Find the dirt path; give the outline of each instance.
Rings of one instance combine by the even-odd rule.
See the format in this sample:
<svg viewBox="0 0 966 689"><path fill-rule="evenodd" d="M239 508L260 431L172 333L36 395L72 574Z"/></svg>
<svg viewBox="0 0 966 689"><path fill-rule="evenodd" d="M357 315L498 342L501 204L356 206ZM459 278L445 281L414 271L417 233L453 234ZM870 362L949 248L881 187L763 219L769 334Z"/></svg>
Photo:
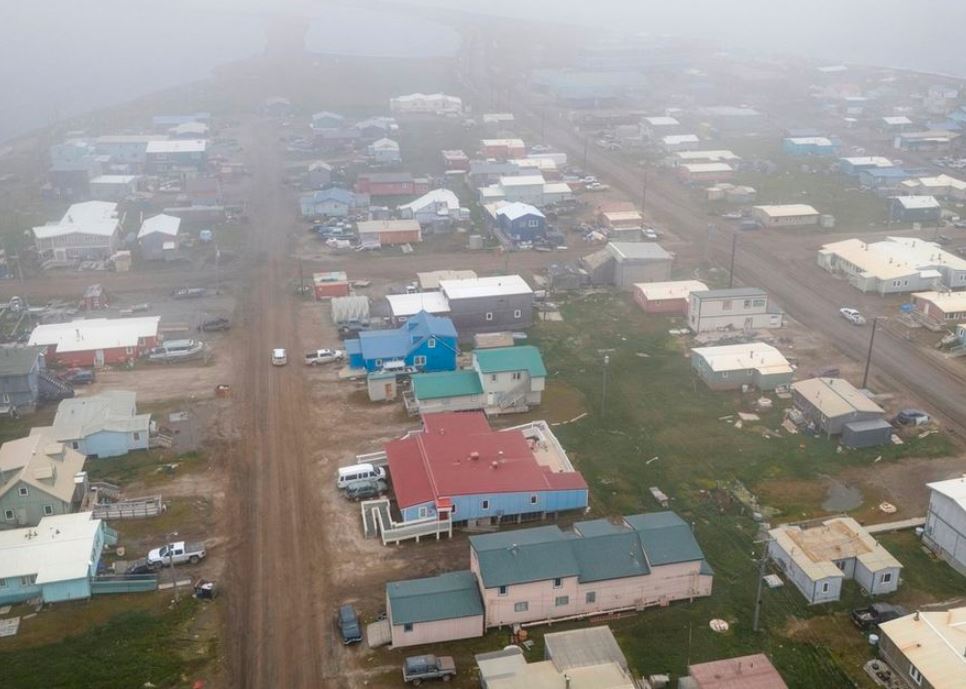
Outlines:
<svg viewBox="0 0 966 689"><path fill-rule="evenodd" d="M229 602L226 637L229 686L244 688L340 686L332 622L333 603L327 596L326 540L317 486L311 474L308 449L324 437L325 428L311 428L307 422L308 388L297 359L302 348L298 333L298 303L285 287L294 270L287 246L292 203L281 187L281 159L274 146L278 136L267 123L256 123L247 129L248 164L255 174L250 208L254 231L245 287L240 291L239 334L233 338L234 404L240 439L227 449L229 529L232 539L227 573ZM280 369L269 365L272 347L287 347L294 362Z"/></svg>

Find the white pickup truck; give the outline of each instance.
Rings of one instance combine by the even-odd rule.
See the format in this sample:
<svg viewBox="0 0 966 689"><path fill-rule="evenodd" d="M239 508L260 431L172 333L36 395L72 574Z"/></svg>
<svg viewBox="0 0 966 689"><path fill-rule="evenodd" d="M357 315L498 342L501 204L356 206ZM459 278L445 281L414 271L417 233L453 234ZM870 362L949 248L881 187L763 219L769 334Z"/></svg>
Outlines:
<svg viewBox="0 0 966 689"><path fill-rule="evenodd" d="M188 563L195 564L206 557L206 550L204 545L200 543L187 543L181 541L172 543L150 550L146 560L151 564L169 567L172 563L176 565Z"/></svg>

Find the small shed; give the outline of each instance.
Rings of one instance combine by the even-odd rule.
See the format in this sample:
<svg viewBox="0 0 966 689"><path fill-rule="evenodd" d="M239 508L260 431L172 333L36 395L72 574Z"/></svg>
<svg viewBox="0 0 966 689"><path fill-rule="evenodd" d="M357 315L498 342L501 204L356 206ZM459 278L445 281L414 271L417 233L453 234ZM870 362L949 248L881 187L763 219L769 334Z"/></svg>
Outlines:
<svg viewBox="0 0 966 689"><path fill-rule="evenodd" d="M397 373L394 371L378 371L367 374L367 388L370 401L391 401L397 398L398 392Z"/></svg>
<svg viewBox="0 0 966 689"><path fill-rule="evenodd" d="M332 271L330 272L313 274L313 285L315 300L322 300L334 297L345 297L349 295L350 288L346 273L339 271Z"/></svg>
<svg viewBox="0 0 966 689"><path fill-rule="evenodd" d="M892 425L884 419L873 419L869 420L857 421L844 424L842 432L842 444L848 447L856 449L886 445L890 443L893 430Z"/></svg>
<svg viewBox="0 0 966 689"><path fill-rule="evenodd" d="M437 576L404 581L390 582L386 585L386 610L391 629L393 648L481 637L484 631L484 609L476 577L470 570L443 573Z"/></svg>
<svg viewBox="0 0 966 689"><path fill-rule="evenodd" d="M368 296L353 296L333 297L330 303L333 323L337 325L342 325L352 322L367 323L370 318L370 304Z"/></svg>
<svg viewBox="0 0 966 689"><path fill-rule="evenodd" d="M673 256L656 243L612 242L605 247L615 260L614 273L614 285L628 291L632 290L635 283L642 282L667 280L670 276L671 267Z"/></svg>

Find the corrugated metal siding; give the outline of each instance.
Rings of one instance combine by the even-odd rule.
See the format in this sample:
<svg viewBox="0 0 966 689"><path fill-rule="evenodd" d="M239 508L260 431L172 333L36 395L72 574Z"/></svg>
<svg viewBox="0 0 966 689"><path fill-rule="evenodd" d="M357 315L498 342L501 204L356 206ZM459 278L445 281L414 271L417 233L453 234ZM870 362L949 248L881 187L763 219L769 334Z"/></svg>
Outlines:
<svg viewBox="0 0 966 689"><path fill-rule="evenodd" d="M574 510L586 508L588 501L588 490L565 490L509 493L479 494L453 497L454 511L451 518L455 521L461 521ZM403 516L406 521L435 516L435 509L433 503L427 502L422 505L414 506L403 510ZM422 518L419 514L420 507L426 508L426 514ZM537 496L537 504L531 504L530 499L533 494ZM488 509L483 509L482 504L484 500L490 501Z"/></svg>

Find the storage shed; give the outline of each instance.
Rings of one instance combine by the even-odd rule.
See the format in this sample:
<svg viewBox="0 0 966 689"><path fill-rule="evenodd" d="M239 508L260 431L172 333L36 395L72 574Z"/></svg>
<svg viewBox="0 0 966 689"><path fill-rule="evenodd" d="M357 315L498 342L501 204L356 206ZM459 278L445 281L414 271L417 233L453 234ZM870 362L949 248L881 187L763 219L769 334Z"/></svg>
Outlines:
<svg viewBox="0 0 966 689"><path fill-rule="evenodd" d="M350 291L350 286L345 272L339 271L332 271L330 272L313 274L313 287L315 299L320 300L336 297L345 297L349 295Z"/></svg>
<svg viewBox="0 0 966 689"><path fill-rule="evenodd" d="M646 313L657 313L687 316L690 292L708 290L707 286L702 282L695 280L683 280L679 281L636 283L633 290L634 300Z"/></svg>
<svg viewBox="0 0 966 689"><path fill-rule="evenodd" d="M610 242L606 248L615 261L614 270L614 285L624 290L631 291L636 283L667 280L670 276L673 255L654 242Z"/></svg>
<svg viewBox="0 0 966 689"><path fill-rule="evenodd" d="M886 445L890 443L893 431L892 425L884 419L871 419L862 421L855 421L847 423L843 426L842 437L842 444L848 447L856 449Z"/></svg>

